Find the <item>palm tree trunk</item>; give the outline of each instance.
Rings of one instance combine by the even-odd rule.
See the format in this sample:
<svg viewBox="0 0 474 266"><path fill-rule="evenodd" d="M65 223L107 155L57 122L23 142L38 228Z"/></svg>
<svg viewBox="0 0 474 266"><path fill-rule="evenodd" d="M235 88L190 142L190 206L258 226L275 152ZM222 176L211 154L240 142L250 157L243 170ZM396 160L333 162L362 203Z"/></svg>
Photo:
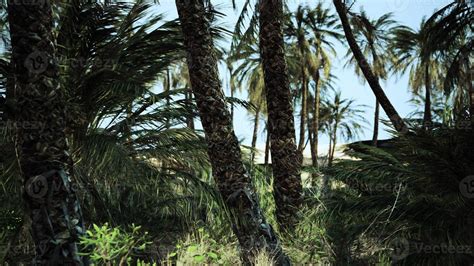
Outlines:
<svg viewBox="0 0 474 266"><path fill-rule="evenodd" d="M282 0L262 0L259 7L260 15L260 49L264 74L264 78L266 90L267 107L269 116L269 129L271 136L272 167L274 178L274 194L276 205L277 220L282 228L291 228L297 220L297 213L302 201L302 188L300 171L302 162L302 155L297 149L295 142L295 135L293 111L291 100L287 70L284 51L283 28L282 22L284 17Z"/></svg>
<svg viewBox="0 0 474 266"><path fill-rule="evenodd" d="M372 142L373 146L377 147L378 141L379 123L379 115L380 105L377 99L375 105L374 122L373 137Z"/></svg>
<svg viewBox="0 0 474 266"><path fill-rule="evenodd" d="M264 165L267 167L269 163L270 151L271 140L270 133L267 125L267 134L266 139L265 152Z"/></svg>
<svg viewBox="0 0 474 266"><path fill-rule="evenodd" d="M233 122L234 116L234 105L232 102L231 107L231 118ZM230 97L233 98L234 98L234 91L231 87L230 93Z"/></svg>
<svg viewBox="0 0 474 266"><path fill-rule="evenodd" d="M333 146L331 151L331 155L330 166L332 166L334 159L335 152L337 143L337 136L336 131L337 133L337 126L334 131L333 141L332 142Z"/></svg>
<svg viewBox="0 0 474 266"><path fill-rule="evenodd" d="M320 75L319 70L315 72L313 79L315 83L315 96L313 112L312 130L313 132L313 141L311 149L312 149L312 159L313 167L319 172L318 157L319 135L319 127L320 105L321 90L319 82L320 80ZM318 177L319 177L318 173L314 173L312 177L312 185L315 186L317 182Z"/></svg>
<svg viewBox="0 0 474 266"><path fill-rule="evenodd" d="M307 123L308 123L307 128L308 126L308 135L310 146L312 165L313 168L316 169L315 165L317 165L317 155L315 152L314 146L315 144L314 142L313 121L315 121L308 116ZM311 178L310 183L313 187L316 183L317 175L318 174L314 172L312 173L311 174ZM310 103L314 106L314 102L309 102L308 105L309 107ZM308 113L310 113L310 110L308 110Z"/></svg>
<svg viewBox="0 0 474 266"><path fill-rule="evenodd" d="M208 155L211 163L213 176L230 214L233 230L239 241L241 248L241 252L243 263L249 266L259 252L264 251L274 255L275 262L282 265L289 264L289 260L283 252L276 235L271 226L267 223L259 205L258 198L250 178L243 165L239 143L233 129L232 121L219 80L217 58L214 51L207 10L204 4L204 0L191 1L187 0L175 0L183 33L185 46L188 54L188 66L191 83L208 145Z"/></svg>
<svg viewBox="0 0 474 266"><path fill-rule="evenodd" d="M431 108L431 82L429 70L429 65L428 62L425 68L425 102L424 111L423 124L423 129L428 130L433 127L431 125L432 121Z"/></svg>
<svg viewBox="0 0 474 266"><path fill-rule="evenodd" d="M304 66L302 66L302 84L301 88L302 92L301 106L300 117L300 130L299 137L298 152L303 153L305 142L305 133L306 129L305 126L307 122L306 120L307 114L307 99L308 94L307 83L305 73Z"/></svg>
<svg viewBox="0 0 474 266"><path fill-rule="evenodd" d="M334 157L337 141L337 134L338 122L336 121L334 126L332 134L333 134L331 138L332 139L331 144L332 142L332 146L330 155L329 159L328 166L331 167L333 163Z"/></svg>
<svg viewBox="0 0 474 266"><path fill-rule="evenodd" d="M72 161L68 151L68 145L65 134L66 124L66 105L63 93L59 86L59 69L55 55L55 45L53 35L53 19L50 1L44 1L39 5L33 5L23 2L8 1L8 13L12 50L12 62L14 74L14 78L16 108L21 111L13 114L17 128L17 149L24 187L24 197L27 207L27 211L32 221L32 234L36 249L34 265L80 265L88 261L82 261L78 253L77 243L84 230L79 204L72 183Z"/></svg>
<svg viewBox="0 0 474 266"><path fill-rule="evenodd" d="M327 157L328 162L328 166L329 166L329 162L330 156L332 152L332 137L330 133L329 138L329 145Z"/></svg>
<svg viewBox="0 0 474 266"><path fill-rule="evenodd" d="M408 129L405 123L397 112L384 92L377 78L374 74L367 60L360 49L354 36L347 16L347 12L345 4L340 0L333 0L336 10L340 18L346 38L354 56L356 60L372 90L374 94L395 128L398 132L403 133L407 133Z"/></svg>
<svg viewBox="0 0 474 266"><path fill-rule="evenodd" d="M260 110L260 105L259 105L256 110L254 121L254 127L252 139L251 148L251 163L253 166L255 157L255 152L258 134Z"/></svg>

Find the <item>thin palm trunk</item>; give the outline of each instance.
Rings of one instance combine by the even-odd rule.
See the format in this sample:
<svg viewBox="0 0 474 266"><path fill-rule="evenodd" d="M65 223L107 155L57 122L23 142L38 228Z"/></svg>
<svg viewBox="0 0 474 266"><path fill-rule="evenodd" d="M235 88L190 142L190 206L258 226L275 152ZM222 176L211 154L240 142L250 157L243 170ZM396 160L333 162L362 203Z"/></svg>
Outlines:
<svg viewBox="0 0 474 266"><path fill-rule="evenodd" d="M271 142L270 133L267 125L267 134L266 139L265 152L264 165L267 167L269 165L270 149Z"/></svg>
<svg viewBox="0 0 474 266"><path fill-rule="evenodd" d="M188 54L188 66L192 89L195 96L208 146L208 153L212 168L213 175L230 215L233 230L239 241L241 248L241 253L244 264L249 265L260 252L264 251L274 255L275 262L282 265L289 264L289 260L283 252L275 233L264 217L259 205L258 198L249 176L242 162L240 146L234 132L230 113L229 113L219 79L217 59L213 46L213 42L210 30L209 15L203 1L175 0L183 33L185 46Z"/></svg>
<svg viewBox="0 0 474 266"><path fill-rule="evenodd" d="M340 18L347 41L357 62L372 90L374 94L390 120L396 130L401 133L405 133L409 131L405 123L397 112L388 98L384 92L377 78L374 74L367 60L363 54L354 36L347 16L347 12L345 4L340 0L333 0L336 10Z"/></svg>
<svg viewBox="0 0 474 266"><path fill-rule="evenodd" d="M423 128L428 130L432 128L431 124L432 122L431 107L431 82L429 70L429 66L428 62L425 68L425 100L424 113L423 124Z"/></svg>
<svg viewBox="0 0 474 266"><path fill-rule="evenodd" d="M312 118L308 116L307 122L308 132L308 136L310 145L310 149L312 164L313 168L317 169L314 167L317 159L317 154L315 153L314 146L314 135L313 128L314 130L313 124L313 120ZM316 183L317 175L314 171L311 175L311 178L310 183L313 187ZM308 106L310 106L310 104L314 106L314 99L313 101L309 101ZM308 114L309 112L314 110L312 110L308 110Z"/></svg>
<svg viewBox="0 0 474 266"><path fill-rule="evenodd" d="M258 135L259 126L260 106L261 105L259 105L256 110L254 121L254 127L252 139L251 148L251 161L252 165L253 165L255 158L256 147Z"/></svg>
<svg viewBox="0 0 474 266"><path fill-rule="evenodd" d="M320 78L319 70L314 73L315 91L315 95L313 113L312 129L313 135L312 139L313 139L312 145L311 150L312 148L312 160L313 166L317 172L319 169L318 159L319 133L319 129L320 103L321 91L319 82ZM314 187L317 182L318 177L319 177L318 173L313 173L312 178L312 183Z"/></svg>
<svg viewBox="0 0 474 266"><path fill-rule="evenodd" d="M334 157L337 141L337 131L338 125L339 127L338 121L336 121L332 132L332 142L331 140L332 146L331 151L329 159L328 166L330 166L331 167L333 163Z"/></svg>
<svg viewBox="0 0 474 266"><path fill-rule="evenodd" d="M286 66L284 49L283 28L282 22L284 17L282 0L262 0L259 7L260 15L260 49L264 74L264 78L266 90L267 107L269 119L269 129L271 136L272 165L274 180L274 194L276 206L276 213L277 219L281 227L289 229L297 222L297 213L302 203L302 188L300 171L302 162L302 155L297 149L295 142L295 135L293 111L291 100L288 75Z"/></svg>
<svg viewBox="0 0 474 266"><path fill-rule="evenodd" d="M301 90L302 96L301 100L300 121L300 126L299 141L298 148L299 152L303 153L306 137L305 139L305 135L306 127L305 126L307 122L306 120L307 114L307 110L308 106L307 105L308 91L306 78L304 68L304 66L302 66L302 81Z"/></svg>
<svg viewBox="0 0 474 266"><path fill-rule="evenodd" d="M14 84L16 108L21 111L12 115L17 127L17 150L25 192L24 197L29 215L32 222L32 234L36 249L34 265L79 265L88 261L82 261L78 253L77 243L84 230L79 204L72 183L72 161L68 151L68 146L65 133L66 126L66 105L63 92L59 87L59 67L55 58L55 45L53 35L53 19L50 1L44 1L39 5L32 6L24 2L8 1L8 8L12 53L12 64L14 72Z"/></svg>
<svg viewBox="0 0 474 266"><path fill-rule="evenodd" d="M377 98L376 99L374 117L374 125L373 132L372 145L376 147L377 147L378 139L379 124L380 104ZM373 41L371 41L371 46L370 44L372 55L373 61L374 63L373 64L378 61L378 57L374 47L373 45ZM377 76L377 81L379 81L379 79Z"/></svg>
<svg viewBox="0 0 474 266"><path fill-rule="evenodd" d="M377 147L378 141L379 123L379 115L380 105L378 101L379 100L376 100L375 107L374 120L373 137L372 142L373 146Z"/></svg>
<svg viewBox="0 0 474 266"><path fill-rule="evenodd" d="M330 166L330 162L332 151L332 134L330 134L329 137L329 145L327 157L328 162L328 166Z"/></svg>
<svg viewBox="0 0 474 266"><path fill-rule="evenodd" d="M234 114L234 104L231 104L231 118L233 122ZM234 98L234 91L231 87L230 92L230 97L233 98Z"/></svg>
<svg viewBox="0 0 474 266"><path fill-rule="evenodd" d="M332 142L333 146L331 151L331 155L330 166L332 166L334 159L335 152L337 143L337 129L335 129L334 132L333 140Z"/></svg>

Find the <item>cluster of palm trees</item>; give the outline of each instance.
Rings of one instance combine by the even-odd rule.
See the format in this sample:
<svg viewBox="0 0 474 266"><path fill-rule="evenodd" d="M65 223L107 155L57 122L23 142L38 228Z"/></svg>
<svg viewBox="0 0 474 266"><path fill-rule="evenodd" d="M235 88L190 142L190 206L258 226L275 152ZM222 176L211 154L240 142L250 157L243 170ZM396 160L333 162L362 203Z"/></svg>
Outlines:
<svg viewBox="0 0 474 266"><path fill-rule="evenodd" d="M164 183L146 183L161 178L174 185L191 181L204 186L209 185L194 177L211 166L217 190L224 203L232 229L240 243L243 262L249 265L261 250L272 254L276 264L289 264L275 231L262 212L256 191L242 157L241 149L233 128L233 110L229 111L227 102L244 104L254 116L254 131L250 158L253 164L261 118L266 117L267 141L266 159L271 152L276 217L281 232L290 232L298 221L298 213L303 201L301 173L303 152L309 142L314 171L311 182L314 187L319 183L319 133L329 135L328 166L333 164L337 141L341 136L348 141L359 135L364 122L363 107L341 97L341 93L333 89L335 78L331 75L332 63L337 56L334 42L348 43L347 64L354 67L356 74L364 77L376 96L373 145L377 147L380 104L396 132L408 133L408 124L398 113L380 84L392 74L409 72L411 87L416 95L425 88L422 128L429 131L434 125L432 95L444 91L456 104L451 116L442 120L453 123L467 116L474 122L474 92L471 81L472 41L468 38L473 18L471 7L464 3L451 3L422 23L419 31L397 25L389 13L373 20L363 12L355 13L340 0L333 0L337 15L321 3L311 6L300 6L290 13L282 0L260 0L245 30L241 18L234 33L231 50L227 52L217 45L217 40L225 35L225 30L214 23L220 14L209 1L176 0L179 20L164 22L162 16L148 16L152 5L139 1L135 3L84 2L75 0L68 3L41 0L35 5L20 1L2 3L8 12L1 11L1 32L5 34L6 51L0 59L0 107L3 121L14 121L15 127L2 129L5 139L0 146L16 156L0 163L12 166L2 175L7 180L21 176L36 249L35 262L78 265L89 263L78 255L77 239L84 234L84 223L101 216L116 217L100 194L105 194L115 202L117 208L133 212L124 202L135 199L129 194L138 190L138 201L144 193L153 195ZM244 87L248 92L248 105L233 98L226 99L219 76L221 58L227 65L231 74L231 92ZM299 135L295 131L294 108L299 108ZM203 131L195 130L194 121L199 116ZM45 126L40 128L21 126L31 122ZM76 188L76 184L87 184L87 193ZM322 181L323 192L330 188L327 178ZM246 1L243 13L248 12L252 3ZM152 200L142 200L151 209ZM156 93L156 86L161 86L162 92Z"/></svg>

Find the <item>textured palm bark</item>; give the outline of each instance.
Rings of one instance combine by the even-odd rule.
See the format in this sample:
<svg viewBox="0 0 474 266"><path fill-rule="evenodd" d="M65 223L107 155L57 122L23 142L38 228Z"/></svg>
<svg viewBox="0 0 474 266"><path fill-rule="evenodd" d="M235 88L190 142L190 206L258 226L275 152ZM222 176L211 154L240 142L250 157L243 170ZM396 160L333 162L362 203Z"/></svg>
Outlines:
<svg viewBox="0 0 474 266"><path fill-rule="evenodd" d="M59 76L52 30L53 24L51 6L49 1L39 1L35 4L22 1L8 1L8 12L11 37L14 92L12 96L18 111L12 114L17 130L17 149L25 190L24 197L27 207L27 211L32 221L32 234L36 250L34 265L79 265L83 263L78 254L77 242L79 237L84 231L79 205L71 182L72 163L68 150L68 146L65 134L66 122L65 103L63 93L58 84Z"/></svg>
<svg viewBox="0 0 474 266"><path fill-rule="evenodd" d="M217 58L214 52L208 16L203 0L190 1L186 0L175 0L182 28L186 48L188 55L188 65L191 83L205 133L208 146L208 153L216 183L232 217L233 230L238 238L241 247L242 257L244 264L251 264L258 252L265 251L273 255L275 262L282 265L289 264L289 260L283 252L276 235L271 226L267 223L259 206L258 199L250 178L242 162L240 146L234 132L231 117L224 98L218 74Z"/></svg>
<svg viewBox="0 0 474 266"><path fill-rule="evenodd" d="M373 146L377 147L378 143L379 122L380 105L377 99L375 105L374 122L373 135L372 142Z"/></svg>
<svg viewBox="0 0 474 266"><path fill-rule="evenodd" d="M315 95L313 112L312 127L312 131L313 133L311 149L312 149L312 166L319 171L318 151L319 147L319 137L320 103L321 94L320 81L320 76L319 69L313 73L313 78L315 85ZM312 181L312 186L316 186L319 177L319 173L313 173L311 183Z"/></svg>
<svg viewBox="0 0 474 266"><path fill-rule="evenodd" d="M281 0L262 0L259 7L260 21L260 47L266 90L267 108L269 116L269 130L271 137L271 145L272 165L274 180L274 194L276 205L276 214L278 222L282 228L289 228L294 225L297 220L297 212L302 202L302 188L300 171L302 162L302 155L297 149L295 142L295 135L293 111L290 94L288 74L284 54L284 44L282 27L283 15L283 4Z"/></svg>
<svg viewBox="0 0 474 266"><path fill-rule="evenodd" d="M407 133L408 129L405 123L400 116L384 92L377 78L374 74L369 64L358 45L354 36L347 16L347 12L345 4L340 0L333 0L336 10L340 18L347 41L352 52L373 92L382 107L389 118L392 124L396 130L400 133Z"/></svg>

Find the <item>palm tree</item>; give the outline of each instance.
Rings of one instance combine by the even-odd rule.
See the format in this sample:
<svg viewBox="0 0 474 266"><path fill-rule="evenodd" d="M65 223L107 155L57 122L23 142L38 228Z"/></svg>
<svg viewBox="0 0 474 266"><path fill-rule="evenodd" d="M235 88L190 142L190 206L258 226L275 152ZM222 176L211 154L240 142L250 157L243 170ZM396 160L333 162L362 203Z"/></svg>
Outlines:
<svg viewBox="0 0 474 266"><path fill-rule="evenodd" d="M386 80L388 76L388 67L392 59L389 48L389 34L394 28L396 22L391 18L393 14L389 13L383 15L377 19L371 20L362 9L360 13L352 17L351 21L356 39L364 55L370 61L368 62L372 67L373 73L378 80ZM374 146L377 146L379 126L379 110L380 106L378 101L376 98L374 119L373 136L372 141ZM355 68L355 72L358 76L363 77L363 74L357 64L357 62L351 51L349 50L346 55L349 59L346 65L353 65Z"/></svg>
<svg viewBox="0 0 474 266"><path fill-rule="evenodd" d="M443 64L435 53L432 47L432 42L428 37L431 25L422 20L419 31L416 31L406 26L399 27L394 31L391 48L395 54L394 70L403 74L409 69L409 84L415 94L419 94L423 86L425 91L424 100L423 128L428 129L432 127L432 95L435 88L440 88L442 83L441 76Z"/></svg>
<svg viewBox="0 0 474 266"><path fill-rule="evenodd" d="M191 84L195 97L208 145L208 154L211 162L213 174L221 194L231 214L234 232L239 240L242 250L242 259L245 264L250 264L258 253L264 250L274 255L274 260L279 264L289 264L288 258L283 252L276 236L271 226L267 224L260 208L251 180L246 171L242 162L240 147L232 126L232 121L224 97L218 75L217 59L213 47L213 41L210 31L209 18L210 14L203 1L192 2L185 0L177 0L176 5L181 23L185 46L188 53L188 66Z"/></svg>
<svg viewBox="0 0 474 266"><path fill-rule="evenodd" d="M313 33L313 39L312 43L314 48L314 53L318 63L315 69L309 69L314 83L314 92L312 104L312 119L310 127L311 131L310 136L310 141L313 167L318 170L318 154L320 123L320 110L321 94L325 78L328 82L330 80L331 58L336 56L336 52L332 41L335 40L340 41L343 35L339 33L340 26L335 15L330 13L330 9L324 8L321 2L315 8L308 11L306 17L306 23ZM314 185L318 176L317 174L312 174L312 181Z"/></svg>
<svg viewBox="0 0 474 266"><path fill-rule="evenodd" d="M371 88L379 103L382 107L389 118L396 131L406 133L408 130L405 123L400 116L384 92L378 80L361 50L353 34L347 14L348 12L347 8L344 3L340 0L333 0L337 12L340 18L345 35L350 48L360 68Z"/></svg>
<svg viewBox="0 0 474 266"><path fill-rule="evenodd" d="M32 223L32 233L36 248L35 264L62 265L78 265L82 263L78 252L77 243L84 230L80 208L75 192L72 186L72 163L65 134L66 124L66 104L64 100L64 90L59 87L59 75L53 36L53 19L50 1L46 1L34 6L19 2L9 2L8 11L12 50L12 61L14 76L16 106L21 112L15 113L14 118L17 125L17 136L18 150L20 154L19 161L26 193L25 198ZM25 127L26 123L35 127Z"/></svg>
<svg viewBox="0 0 474 266"><path fill-rule="evenodd" d="M228 63L239 63L238 67L234 69L231 74L231 78L234 82L234 87L240 88L246 86L248 87L248 102L254 106L251 111L254 116L254 127L251 145L251 163L254 163L259 127L260 118L261 114L267 114L265 96L265 90L263 72L258 45L258 39L255 37L240 43L236 48L235 46L228 58Z"/></svg>
<svg viewBox="0 0 474 266"><path fill-rule="evenodd" d="M443 60L447 68L443 84L444 91L449 94L455 91L455 109L457 109L456 116L459 116L460 111L463 110L465 105L469 106L469 113L472 125L474 125L474 88L471 82L472 78L471 64L472 52L474 47L474 43L470 37L472 34L472 26L474 23L474 15L472 11L472 6L466 1L453 1L433 14L425 23L431 25L427 33L428 43L430 43L429 50L430 53L436 52Z"/></svg>
<svg viewBox="0 0 474 266"><path fill-rule="evenodd" d="M356 105L354 100L348 99L343 99L340 91L335 91L333 98L328 98L323 101L323 108L326 113L325 120L327 131L329 135L330 145L329 143L328 162L328 166L331 167L333 163L335 151L337 146L338 136L341 136L346 142L358 136L363 129L362 123L365 123L363 105ZM328 185L328 180L326 175L323 183L322 190L323 192L327 191Z"/></svg>
<svg viewBox="0 0 474 266"><path fill-rule="evenodd" d="M328 165L331 166L334 159L334 155L337 143L337 138L340 134L346 142L358 136L363 128L361 123L366 121L363 115L364 112L363 105L355 105L355 101L351 99L343 99L340 91L335 91L333 98L325 99L323 102L323 107L326 113L325 121L331 144L329 148L330 152L328 154Z"/></svg>
<svg viewBox="0 0 474 266"><path fill-rule="evenodd" d="M291 42L291 47L289 50L293 52L290 58L294 58L295 62L292 62L296 69L294 77L298 77L297 84L300 84L301 88L298 92L301 97L300 124L299 142L297 147L300 153L303 153L306 140L305 136L307 119L309 86L309 80L308 65L317 65L316 59L310 49L311 49L310 44L307 38L308 38L309 33L304 20L305 18L306 8L300 5L299 5L294 13L290 13L286 23L285 32Z"/></svg>
<svg viewBox="0 0 474 266"><path fill-rule="evenodd" d="M265 82L269 130L271 137L272 166L274 178L274 195L277 208L277 218L281 226L285 228L289 228L295 223L297 211L302 201L302 189L300 171L302 160L302 154L297 151L295 140L294 120L289 87L289 82L285 60L283 29L283 4L281 0L264 0L260 2L259 10L260 32L260 42L259 42Z"/></svg>
<svg viewBox="0 0 474 266"><path fill-rule="evenodd" d="M58 20L58 42L57 56L60 60L60 86L64 91L64 100L68 102L68 133L74 163L74 180L79 184L78 195L84 208L84 219L90 223L105 222L125 224L139 221L144 225L150 221L165 220L170 216L178 217L183 215L169 215L170 210L179 212L185 202L194 202L196 196L188 197L193 184L206 185L186 172L203 171L209 167L203 138L195 132L183 127L185 118L194 115L195 111L182 96L185 91L180 89L156 93L153 86L169 68L183 60L181 34L175 22L161 23L162 16L155 16L150 21L142 19L138 25L132 22L146 16L152 5L140 3L134 4L105 4L74 1L66 5L55 16ZM184 201L171 189L166 188L174 185L181 185L186 196ZM7 171L1 173L2 182L17 172L16 167L9 167ZM156 165L165 164L173 168L173 174L166 175ZM148 212L141 207L145 204L154 207ZM0 68L0 78L9 75ZM4 165L13 165L13 155ZM84 34L80 39L74 38L79 32ZM20 209L16 200L14 207ZM155 194L159 187L160 194ZM1 79L0 84L6 83Z"/></svg>

